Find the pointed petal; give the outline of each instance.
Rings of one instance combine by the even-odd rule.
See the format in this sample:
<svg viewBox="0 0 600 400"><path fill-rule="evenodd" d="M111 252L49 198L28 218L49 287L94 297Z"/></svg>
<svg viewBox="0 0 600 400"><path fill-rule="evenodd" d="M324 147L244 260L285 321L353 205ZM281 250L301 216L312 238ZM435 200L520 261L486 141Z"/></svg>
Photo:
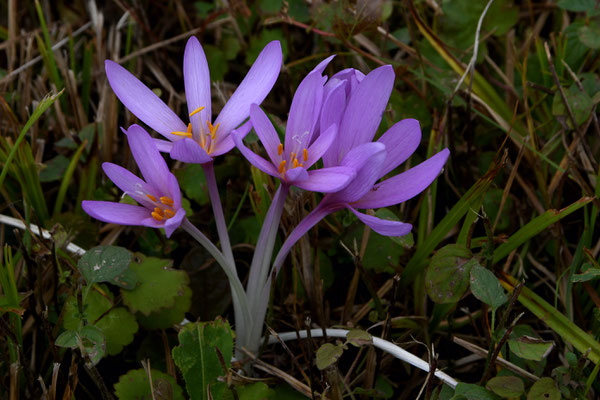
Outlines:
<svg viewBox="0 0 600 400"><path fill-rule="evenodd" d="M173 147L173 142L165 140L159 139L153 139L155 145L159 151L159 152L163 152L170 153Z"/></svg>
<svg viewBox="0 0 600 400"><path fill-rule="evenodd" d="M158 193L162 193L162 187L166 184L167 177L170 172L165 161L156 147L154 141L146 131L140 125L132 125L126 132L127 137L131 152L146 182Z"/></svg>
<svg viewBox="0 0 600 400"><path fill-rule="evenodd" d="M382 135L378 141L386 145L387 157L381 169L379 178L384 176L409 158L417 148L421 140L421 132L419 122L414 119L404 119L395 124Z"/></svg>
<svg viewBox="0 0 600 400"><path fill-rule="evenodd" d="M310 142L311 136L313 132L313 128L318 120L320 110L322 102L323 86L321 72L315 71L306 76L299 85L293 97L286 128L285 141L285 151L298 153L298 149L306 148Z"/></svg>
<svg viewBox="0 0 600 400"><path fill-rule="evenodd" d="M398 221L385 220L377 217L361 213L356 210L352 207L348 206L347 208L353 212L360 220L380 235L391 236L402 236L407 234L412 230L412 225Z"/></svg>
<svg viewBox="0 0 600 400"><path fill-rule="evenodd" d="M202 110L189 118L192 125L194 138L199 137L200 130L207 120L212 121L211 114L211 93L209 69L206 57L200 43L196 37L192 36L187 42L184 54L183 71L185 90L188 108L190 114L199 107L206 107Z"/></svg>
<svg viewBox="0 0 600 400"><path fill-rule="evenodd" d="M345 91L346 82L339 82L338 85L331 89L331 91L326 95L321 112L319 124L320 132L324 131L334 124L339 127L346 105L346 89ZM331 157L325 156L323 160L327 159L328 166L336 165L334 162L333 152L330 150Z"/></svg>
<svg viewBox="0 0 600 400"><path fill-rule="evenodd" d="M352 204L357 208L375 208L386 207L400 203L409 199L420 193L428 187L439 174L449 155L449 150L445 149L420 164L402 173L377 184L359 200Z"/></svg>
<svg viewBox="0 0 600 400"><path fill-rule="evenodd" d="M82 206L83 210L92 217L107 223L112 223L122 225L131 225L135 226L142 225L142 221L150 216L151 211L145 207L106 201L83 201Z"/></svg>
<svg viewBox="0 0 600 400"><path fill-rule="evenodd" d="M339 146L338 159L342 158L354 147L360 144L368 142L372 140L381 121L382 115L385 109L390 95L393 88L394 74L393 68L389 65L385 65L374 70L365 77L352 93L347 105L344 115L340 124Z"/></svg>
<svg viewBox="0 0 600 400"><path fill-rule="evenodd" d="M342 161L342 165L348 167L353 168L356 172L355 178L342 190L332 195L333 198L342 202L352 202L358 200L371 189L378 178L379 170L385 159L386 155L385 144L370 142L361 145L352 149Z"/></svg>
<svg viewBox="0 0 600 400"><path fill-rule="evenodd" d="M338 132L337 125L333 124L324 132L322 132L307 150L307 160L303 162L304 167L308 168L317 162L324 154L330 147L334 141L336 137Z"/></svg>
<svg viewBox="0 0 600 400"><path fill-rule="evenodd" d="M274 165L263 158L259 156L250 150L242 141L238 134L234 131L231 135L237 147L245 158L253 165L260 170L274 177L281 178L277 170Z"/></svg>
<svg viewBox="0 0 600 400"><path fill-rule="evenodd" d="M145 194L157 195L153 188L140 178L135 175L128 170L113 163L106 162L102 164L103 170L109 178L116 186L139 203L147 207L153 207L152 203Z"/></svg>
<svg viewBox="0 0 600 400"><path fill-rule="evenodd" d="M355 176L354 169L347 167L332 167L308 171L308 180L300 182L294 182L294 185L305 190L324 193L329 193L336 192L344 188Z"/></svg>
<svg viewBox="0 0 600 400"><path fill-rule="evenodd" d="M188 138L184 138L174 142L173 147L170 153L171 158L184 162L189 163L203 164L208 162L212 162L212 157L206 153L206 151L196 142L192 139Z"/></svg>
<svg viewBox="0 0 600 400"><path fill-rule="evenodd" d="M153 129L170 140L174 140L179 137L170 133L173 131L186 131L187 126L162 100L140 81L124 68L118 64L110 60L105 60L105 68L108 80L115 94L128 109L141 120Z"/></svg>
<svg viewBox="0 0 600 400"><path fill-rule="evenodd" d="M324 70L331 61L336 55L335 54L328 57L319 63L312 71L315 71L321 74L322 74Z"/></svg>
<svg viewBox="0 0 600 400"><path fill-rule="evenodd" d="M172 218L168 219L164 222L164 226L165 232L167 238L170 238L171 234L180 226L186 213L184 209L180 208Z"/></svg>
<svg viewBox="0 0 600 400"><path fill-rule="evenodd" d="M257 104L252 104L250 111L250 118L253 127L273 164L277 164L282 158L278 155L278 148L280 141L277 133L266 114L264 112Z"/></svg>
<svg viewBox="0 0 600 400"><path fill-rule="evenodd" d="M273 41L267 44L259 55L248 73L220 113L215 122L220 124L217 134L227 134L248 117L250 109L250 105L254 103L260 104L271 90L280 72L282 60L282 51L279 41Z"/></svg>
<svg viewBox="0 0 600 400"><path fill-rule="evenodd" d="M182 204L181 196L181 192L179 186L178 181L174 174L170 173L165 187L163 190L162 195L166 195L172 199L174 204L173 203L173 208L177 210L181 208Z"/></svg>
<svg viewBox="0 0 600 400"><path fill-rule="evenodd" d="M288 184L292 184L297 186L301 183L306 181L309 177L309 173L307 172L305 168L301 167L291 169L287 170L284 175L285 180Z"/></svg>
<svg viewBox="0 0 600 400"><path fill-rule="evenodd" d="M214 150L211 154L213 158L226 153L236 146L233 139L231 133L224 136L218 136L217 139L218 140ZM252 128L252 124L250 120L248 120L235 130L241 139L245 138Z"/></svg>

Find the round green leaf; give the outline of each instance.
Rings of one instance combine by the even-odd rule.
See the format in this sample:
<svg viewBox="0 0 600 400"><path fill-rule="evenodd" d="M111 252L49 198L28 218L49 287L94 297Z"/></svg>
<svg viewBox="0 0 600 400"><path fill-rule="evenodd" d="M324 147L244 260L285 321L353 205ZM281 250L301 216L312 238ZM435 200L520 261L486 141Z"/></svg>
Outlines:
<svg viewBox="0 0 600 400"><path fill-rule="evenodd" d="M498 376L500 377L495 377L489 380L486 386L487 389L491 390L498 395L504 398L508 398L519 397L524 391L524 385L523 381L519 378L515 376Z"/></svg>
<svg viewBox="0 0 600 400"><path fill-rule="evenodd" d="M135 400L150 399L154 398L159 399L164 399L183 400L183 390L175 381L171 376L155 369L151 369L153 396L151 390L147 372L143 369L130 370L127 374L121 376L118 381L114 386L115 390L115 394L119 400Z"/></svg>
<svg viewBox="0 0 600 400"><path fill-rule="evenodd" d="M353 329L348 332L346 338L347 342L357 347L364 345L373 344L373 339L372 335L365 331L357 329Z"/></svg>
<svg viewBox="0 0 600 400"><path fill-rule="evenodd" d="M536 382L531 388L527 396L527 400L536 400L540 399L549 400L560 400L561 396L560 392L557 388L553 378L545 377Z"/></svg>
<svg viewBox="0 0 600 400"><path fill-rule="evenodd" d="M171 269L171 260L167 260L150 257L146 257L142 254L136 253L136 258L131 264L130 268L136 273L138 281L138 286L132 290L121 290L123 301L132 312L139 312L147 316L162 309L172 307L178 297L184 295L185 288L189 285L188 275L183 271Z"/></svg>
<svg viewBox="0 0 600 400"><path fill-rule="evenodd" d="M139 327L134 315L129 312L125 307L119 307L113 309L96 323L96 326L102 330L106 338L106 354L113 355L120 353L123 347L131 343L134 339L134 335L138 330Z"/></svg>
<svg viewBox="0 0 600 400"><path fill-rule="evenodd" d="M471 270L470 275L471 290L474 296L483 302L489 305L494 309L496 309L506 302L508 299L503 289L502 288L498 279L492 272L479 265L475 265Z"/></svg>
<svg viewBox="0 0 600 400"><path fill-rule="evenodd" d="M115 246L97 246L87 251L81 258L78 263L78 268L88 284L104 282L112 280L125 272L128 267L132 257L131 252L124 248Z"/></svg>
<svg viewBox="0 0 600 400"><path fill-rule="evenodd" d="M434 254L426 271L425 283L427 292L432 301L443 304L448 303L456 303L464 294L468 288L469 284L469 274L473 266L479 264L476 260L472 258L472 253L464 246L456 244L452 244L443 247Z"/></svg>
<svg viewBox="0 0 600 400"><path fill-rule="evenodd" d="M189 311L191 304L192 292L189 287L185 286L181 295L176 298L174 304L170 307L159 309L159 310L148 315L147 316L141 313L136 314L138 320L141 325L147 329L166 329L171 327L176 324L180 323L185 318L185 313Z"/></svg>
<svg viewBox="0 0 600 400"><path fill-rule="evenodd" d="M335 345L330 343L326 343L317 350L316 359L316 364L319 369L322 370L328 367L336 362L341 356L343 352L343 345Z"/></svg>

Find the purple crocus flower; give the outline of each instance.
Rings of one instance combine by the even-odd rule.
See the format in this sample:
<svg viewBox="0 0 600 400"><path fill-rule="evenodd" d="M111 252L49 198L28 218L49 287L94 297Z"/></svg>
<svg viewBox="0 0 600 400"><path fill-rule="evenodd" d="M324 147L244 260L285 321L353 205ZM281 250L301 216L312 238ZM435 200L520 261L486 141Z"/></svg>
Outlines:
<svg viewBox="0 0 600 400"><path fill-rule="evenodd" d="M336 123L331 123L317 137L318 124L325 93L324 84L326 78L321 74L333 56L322 62L302 80L293 98L287 123L284 142L281 143L275 129L265 114L258 105L253 104L250 109L250 120L271 161L266 160L253 152L242 143L242 136L236 132L232 133L235 144L245 157L256 167L262 171L281 180L283 184L296 186L306 190L328 193L338 191L348 184L355 174L354 169L341 165L318 169L309 170L323 155L334 142L338 131Z"/></svg>
<svg viewBox="0 0 600 400"><path fill-rule="evenodd" d="M112 61L106 59L105 68L109 82L116 95L127 108L141 120L168 140L156 140L160 151L169 152L172 158L185 162L205 164L212 162L213 158L229 151L235 146L229 133L241 124L248 116L251 104L255 103L260 104L271 90L279 74L282 61L281 44L277 41L270 42L262 51L246 76L224 107L213 124L211 114L211 89L208 64L202 47L196 37L192 36L188 41L184 52L183 73L190 122L186 124L153 92L124 68ZM246 123L239 133L247 133L251 127Z"/></svg>
<svg viewBox="0 0 600 400"><path fill-rule="evenodd" d="M82 209L91 216L104 222L124 225L145 226L165 229L166 236L170 237L174 230L180 226L185 216L185 211L182 207L180 190L176 177L170 172L166 163L149 134L140 125L133 125L125 132L133 156L144 178L144 181L124 168L112 163L105 162L102 166L105 173L123 192L138 202L141 206L105 201L82 201Z"/></svg>
<svg viewBox="0 0 600 400"><path fill-rule="evenodd" d="M421 133L418 121L411 119L402 120L387 130L376 142L372 142L393 87L394 73L391 66L383 66L374 70L365 77L346 71L331 86L320 119L320 130L327 130L329 125L340 125L338 138L323 156L324 167L343 166L353 168L356 172L356 176L345 188L335 193L327 194L316 208L305 217L287 238L274 263L274 268L280 268L291 247L311 228L327 215L344 208L348 209L377 233L389 236L401 236L409 233L413 226L404 222L386 220L360 212L356 209L371 209L391 206L410 199L425 190L439 174L449 155L449 150L445 149L418 165L400 174L377 183L382 178L410 157L416 149L421 139Z"/></svg>

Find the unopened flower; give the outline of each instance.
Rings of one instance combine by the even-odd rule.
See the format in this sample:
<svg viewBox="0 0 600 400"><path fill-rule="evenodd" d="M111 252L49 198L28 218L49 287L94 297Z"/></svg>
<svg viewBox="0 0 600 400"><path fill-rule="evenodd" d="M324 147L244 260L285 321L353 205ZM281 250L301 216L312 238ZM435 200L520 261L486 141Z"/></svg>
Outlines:
<svg viewBox="0 0 600 400"><path fill-rule="evenodd" d="M149 134L140 125L132 125L126 132L127 139L133 156L144 178L143 180L126 169L112 163L105 162L102 166L105 173L122 191L141 205L135 205L104 201L82 201L82 209L91 216L104 222L124 225L145 226L165 229L166 235L170 237L173 231L180 226L185 216L185 212L182 207L180 190L176 177L170 172L166 163Z"/></svg>
<svg viewBox="0 0 600 400"><path fill-rule="evenodd" d="M354 177L354 169L344 166L334 166L327 168L309 170L322 156L336 139L338 130L336 124L331 124L315 138L324 97L324 78L322 72L331 58L320 64L310 73L301 82L293 98L287 123L284 142L281 143L275 129L264 112L255 104L251 105L250 120L269 157L269 161L256 154L244 145L241 135L236 132L232 134L235 144L245 157L256 167L262 171L281 180L284 184L293 185L306 190L328 193L340 190Z"/></svg>
<svg viewBox="0 0 600 400"><path fill-rule="evenodd" d="M169 140L157 140L157 145L160 151L169 152L172 158L185 162L205 164L211 162L214 157L226 153L235 146L230 135L231 131L239 126L248 116L251 104L256 103L260 104L271 90L279 74L282 61L281 44L277 41L270 42L262 51L244 79L221 111L214 124L211 115L211 88L208 64L203 49L196 37L192 36L187 43L184 55L183 72L189 117L189 124L185 123L153 92L123 67L112 61L106 59L105 66L106 72L110 85L117 96L129 110L141 120ZM239 130L246 134L250 128L247 124Z"/></svg>

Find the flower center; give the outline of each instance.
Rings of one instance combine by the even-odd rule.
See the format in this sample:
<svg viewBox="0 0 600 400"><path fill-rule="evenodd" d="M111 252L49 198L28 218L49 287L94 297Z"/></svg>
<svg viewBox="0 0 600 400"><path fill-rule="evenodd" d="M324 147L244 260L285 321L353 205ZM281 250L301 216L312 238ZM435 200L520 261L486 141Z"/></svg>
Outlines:
<svg viewBox="0 0 600 400"><path fill-rule="evenodd" d="M289 162L281 157L284 151L282 142L278 146L278 155L282 158L278 168L278 172L283 175L288 169L292 168L303 167L303 163L301 163L298 159L299 154L292 152L290 153ZM302 162L306 162L308 158L308 152L306 148L302 149Z"/></svg>
<svg viewBox="0 0 600 400"><path fill-rule="evenodd" d="M209 154L213 152L216 144L216 134L220 123L213 126L209 119L206 122L208 130L206 130L201 127L200 132L200 139L199 137L201 147ZM171 134L188 138L192 138L192 126L190 121L185 132L181 131L172 131ZM194 110L188 115L191 117L206 108L202 106Z"/></svg>
<svg viewBox="0 0 600 400"><path fill-rule="evenodd" d="M154 203L155 207L151 214L154 219L160 222L167 219L172 218L175 214L174 207L174 201L170 198L166 196L162 196L158 199L154 196L150 194L145 195Z"/></svg>

